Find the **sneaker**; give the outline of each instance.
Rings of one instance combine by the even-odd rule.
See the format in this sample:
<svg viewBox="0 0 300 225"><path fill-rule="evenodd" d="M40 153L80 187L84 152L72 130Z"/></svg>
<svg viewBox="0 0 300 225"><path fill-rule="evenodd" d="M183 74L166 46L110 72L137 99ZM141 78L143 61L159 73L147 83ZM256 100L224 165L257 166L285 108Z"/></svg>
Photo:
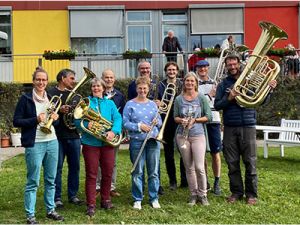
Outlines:
<svg viewBox="0 0 300 225"><path fill-rule="evenodd" d="M114 208L113 204L112 204L111 200L104 200L106 201L101 201L101 208L106 209L110 209Z"/></svg>
<svg viewBox="0 0 300 225"><path fill-rule="evenodd" d="M159 186L158 194L160 195L164 195L164 190L162 186Z"/></svg>
<svg viewBox="0 0 300 225"><path fill-rule="evenodd" d="M37 222L35 217L28 217L26 221L28 221L25 223L30 224L38 224L38 222Z"/></svg>
<svg viewBox="0 0 300 225"><path fill-rule="evenodd" d="M191 195L189 200L188 203L189 206L193 206L196 205L197 201L197 195Z"/></svg>
<svg viewBox="0 0 300 225"><path fill-rule="evenodd" d="M207 196L199 196L198 199L199 203L205 206L206 206L210 205L208 201Z"/></svg>
<svg viewBox="0 0 300 225"><path fill-rule="evenodd" d="M221 189L219 185L220 184L215 184L213 189L213 193L218 196L222 195L221 194Z"/></svg>
<svg viewBox="0 0 300 225"><path fill-rule="evenodd" d="M143 209L142 208L141 203L141 201L135 201L133 205L133 208L139 210Z"/></svg>
<svg viewBox="0 0 300 225"><path fill-rule="evenodd" d="M155 200L151 203L152 207L156 209L160 209L161 207L157 199Z"/></svg>
<svg viewBox="0 0 300 225"><path fill-rule="evenodd" d="M111 190L110 192L110 196L113 197L119 197L122 195L120 193L115 190Z"/></svg>
<svg viewBox="0 0 300 225"><path fill-rule="evenodd" d="M175 191L177 188L177 184L175 182L174 184L170 184L169 188L171 191Z"/></svg>
<svg viewBox="0 0 300 225"><path fill-rule="evenodd" d="M69 203L76 205L83 205L84 203L85 202L79 199L79 198L75 196L76 197L71 198L69 201Z"/></svg>
<svg viewBox="0 0 300 225"><path fill-rule="evenodd" d="M46 217L53 220L58 221L64 221L64 217L60 215L54 210L52 211L48 213L47 213Z"/></svg>
<svg viewBox="0 0 300 225"><path fill-rule="evenodd" d="M238 201L242 199L242 196L238 196L238 195L233 194L230 196L226 198L228 199L226 199L228 203L232 204L237 202Z"/></svg>
<svg viewBox="0 0 300 225"><path fill-rule="evenodd" d="M93 217L95 215L96 207L93 205L89 205L91 206L88 206L86 213L86 215L90 216L88 217Z"/></svg>
<svg viewBox="0 0 300 225"><path fill-rule="evenodd" d="M60 200L62 199L57 199L56 198L55 203L57 209L65 207L64 206L64 205L62 201Z"/></svg>
<svg viewBox="0 0 300 225"><path fill-rule="evenodd" d="M246 199L246 203L249 205L253 205L257 204L257 198L253 197L249 197Z"/></svg>

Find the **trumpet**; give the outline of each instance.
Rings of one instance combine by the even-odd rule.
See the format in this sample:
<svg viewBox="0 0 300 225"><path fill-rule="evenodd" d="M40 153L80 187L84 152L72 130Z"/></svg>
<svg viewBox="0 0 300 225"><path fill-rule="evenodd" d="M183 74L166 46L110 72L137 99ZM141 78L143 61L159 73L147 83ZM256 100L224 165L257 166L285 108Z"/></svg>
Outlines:
<svg viewBox="0 0 300 225"><path fill-rule="evenodd" d="M59 110L62 103L61 99L62 95L61 93L60 96L53 96L50 101L49 104L49 106L46 111L46 120L42 122L40 122L39 126L41 131L46 134L50 134L52 133L51 128L52 122L53 124L53 118L52 120L51 115L55 113L55 114L58 113L58 109Z"/></svg>
<svg viewBox="0 0 300 225"><path fill-rule="evenodd" d="M190 126L191 121L194 117L195 115L195 111L194 106L190 107L188 109L187 115L185 119L187 120L187 124L184 128L183 133L182 135L184 139L184 143L180 146L182 149L186 149L187 147L186 143L188 138L189 131L191 127Z"/></svg>

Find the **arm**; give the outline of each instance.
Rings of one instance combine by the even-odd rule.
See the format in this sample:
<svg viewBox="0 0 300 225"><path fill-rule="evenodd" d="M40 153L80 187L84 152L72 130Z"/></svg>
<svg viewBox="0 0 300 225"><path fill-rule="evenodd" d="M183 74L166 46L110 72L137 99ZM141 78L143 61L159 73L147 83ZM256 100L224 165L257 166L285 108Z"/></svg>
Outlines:
<svg viewBox="0 0 300 225"><path fill-rule="evenodd" d="M179 50L182 51L182 48L179 41L177 37L176 38L176 45Z"/></svg>
<svg viewBox="0 0 300 225"><path fill-rule="evenodd" d="M215 101L214 103L214 107L217 111L222 110L230 105L230 101L228 99L229 94L227 93L226 92L223 82L217 86Z"/></svg>
<svg viewBox="0 0 300 225"><path fill-rule="evenodd" d="M119 113L117 108L115 104L112 100L110 100L111 104L112 120L112 127L111 131L115 134L119 134L121 133L122 125L122 118L120 113Z"/></svg>
<svg viewBox="0 0 300 225"><path fill-rule="evenodd" d="M208 102L205 96L201 94L199 95L200 97L200 101L202 105L202 114L200 118L196 118L195 121L195 122L199 123L203 123L210 122L212 119L212 115L210 107Z"/></svg>
<svg viewBox="0 0 300 225"><path fill-rule="evenodd" d="M127 102L124 108L123 113L123 124L124 128L128 130L129 131L133 131L138 132L139 130L139 128L138 123L135 123L131 122L131 117L130 106L130 102Z"/></svg>

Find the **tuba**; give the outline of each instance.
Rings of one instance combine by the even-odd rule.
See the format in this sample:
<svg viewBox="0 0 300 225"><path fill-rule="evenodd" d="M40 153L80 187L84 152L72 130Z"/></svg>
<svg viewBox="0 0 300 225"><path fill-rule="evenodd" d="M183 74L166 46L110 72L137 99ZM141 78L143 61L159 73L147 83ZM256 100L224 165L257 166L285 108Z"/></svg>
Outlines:
<svg viewBox="0 0 300 225"><path fill-rule="evenodd" d="M259 24L262 29L262 32L258 42L255 47L252 54L249 59L248 63L233 87L236 92L240 94L235 99L239 105L249 108L255 107L261 104L268 94L270 90L269 81L275 80L280 70L279 64L273 60L269 59L266 55L269 50L277 40L285 40L288 36L285 31L273 24L269 22L260 22Z"/></svg>
<svg viewBox="0 0 300 225"><path fill-rule="evenodd" d="M111 146L116 147L120 145L123 140L122 138L122 134L120 135L115 135L114 139L112 141L108 141L106 138L106 134L112 127L112 123L101 116L100 112L97 112L90 108L90 100L87 98L83 98L74 109L74 118L77 119L81 119L80 125L83 130L84 131L89 134L92 135L98 139L105 142ZM91 122L93 122L92 126L90 129L85 127L84 125L84 121Z"/></svg>
<svg viewBox="0 0 300 225"><path fill-rule="evenodd" d="M57 113L60 108L60 107L62 103L61 99L62 95L62 93L60 96L56 96L56 95L52 97L49 103L49 107L47 108L46 113L47 117L45 121L44 121L39 124L40 128L41 131L46 134L50 134L52 133L51 128L53 121L53 120L51 117L51 116L53 113Z"/></svg>
<svg viewBox="0 0 300 225"><path fill-rule="evenodd" d="M74 110L78 103L82 98L82 96L78 94L76 94L77 89L84 85L85 84L90 80L96 77L96 76L92 71L85 67L83 67L85 74L82 78L72 90L70 90L70 92L66 100L65 104L70 106L70 109L68 113L63 115L63 120L66 126L70 129L75 129L75 126L73 122L74 116ZM79 101L77 100L80 99Z"/></svg>

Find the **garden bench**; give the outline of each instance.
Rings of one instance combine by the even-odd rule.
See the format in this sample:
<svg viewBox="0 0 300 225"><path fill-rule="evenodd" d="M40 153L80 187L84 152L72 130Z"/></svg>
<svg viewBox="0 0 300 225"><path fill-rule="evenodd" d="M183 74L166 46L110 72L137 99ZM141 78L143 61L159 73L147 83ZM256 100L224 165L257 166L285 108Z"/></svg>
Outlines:
<svg viewBox="0 0 300 225"><path fill-rule="evenodd" d="M279 126L263 126L257 125L256 128L258 130L262 130L264 133L264 158L268 158L268 144L275 144L280 146L280 156L284 158L284 146L287 145L295 146L300 145L300 120L294 120L282 119L281 121L281 125ZM279 133L279 137L277 138L270 138L269 135L271 133Z"/></svg>

